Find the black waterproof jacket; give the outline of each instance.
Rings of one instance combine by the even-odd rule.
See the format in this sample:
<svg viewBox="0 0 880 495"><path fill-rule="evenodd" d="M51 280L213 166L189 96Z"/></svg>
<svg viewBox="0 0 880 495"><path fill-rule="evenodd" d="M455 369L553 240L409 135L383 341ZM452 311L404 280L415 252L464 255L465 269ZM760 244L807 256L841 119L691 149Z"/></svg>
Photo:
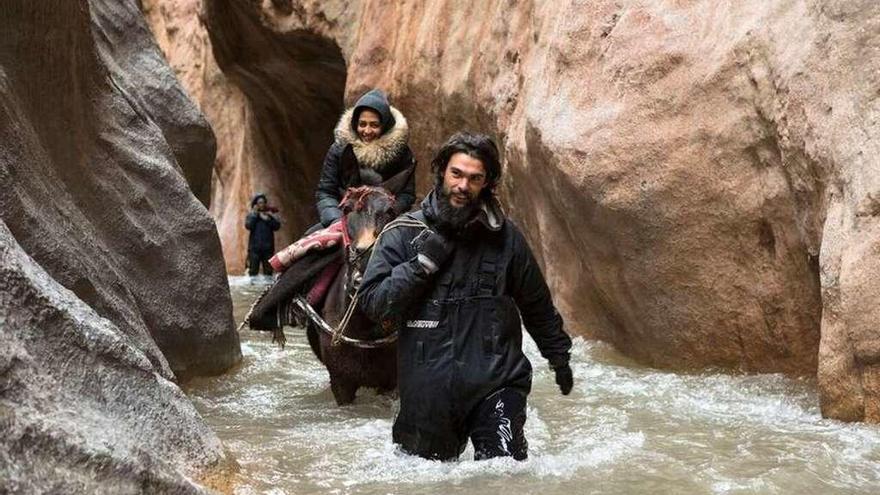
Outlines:
<svg viewBox="0 0 880 495"><path fill-rule="evenodd" d="M409 452L431 458L445 459L456 458L468 440L461 430L465 419L479 402L501 388L512 388L528 395L531 384L531 366L521 349L523 324L543 355L554 367L568 362L571 345L542 274L521 232L502 212L493 200L461 234L450 240L456 244L454 254L436 273L427 274L417 259L417 248L423 236L423 227L407 226L387 229L380 238L366 270L360 291L361 308L387 331L399 330L399 380L401 408L394 426L394 440ZM405 215L405 219L420 220L433 230L436 207L435 196L432 192L423 202L421 211Z"/></svg>
<svg viewBox="0 0 880 495"><path fill-rule="evenodd" d="M329 149L325 157L316 193L317 207L321 224L326 227L343 215L338 206L347 188L363 185L385 185L396 198L395 209L399 213L409 211L415 200L415 159L408 145L409 130L407 121L397 109L389 105L384 95L375 89L363 96L356 105L342 114L335 130L335 141ZM360 140L355 130L357 112L365 108L376 110L380 114L384 130L380 137L368 144Z"/></svg>
<svg viewBox="0 0 880 495"><path fill-rule="evenodd" d="M246 216L245 223L245 228L250 231L248 246L248 252L258 254L267 254L271 255L274 251L274 232L280 228L280 222L271 215L266 219L261 218L256 212L251 212Z"/></svg>

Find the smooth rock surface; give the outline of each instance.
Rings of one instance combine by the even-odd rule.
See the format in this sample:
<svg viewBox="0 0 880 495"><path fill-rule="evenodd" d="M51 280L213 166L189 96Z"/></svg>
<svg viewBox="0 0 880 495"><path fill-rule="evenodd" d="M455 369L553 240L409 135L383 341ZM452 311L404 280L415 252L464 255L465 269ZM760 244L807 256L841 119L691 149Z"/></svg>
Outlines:
<svg viewBox="0 0 880 495"><path fill-rule="evenodd" d="M115 325L99 315L52 278L19 246L4 223L0 223L0 406L0 493L98 493L115 494L138 493L207 493L206 489L195 481L195 477L231 467L220 442L179 388L160 375L139 346Z"/></svg>
<svg viewBox="0 0 880 495"><path fill-rule="evenodd" d="M464 127L494 134L502 146L507 170L502 194L512 216L523 226L542 264L571 332L607 340L626 353L654 366L684 368L719 366L750 371L818 374L823 413L838 419L880 421L880 337L878 333L880 176L877 115L880 98L880 5L870 0L842 1L779 0L770 2L651 1L471 2L440 0L426 2L277 0L204 0L204 15L214 51L232 81L246 59L260 58L262 66L290 66L285 52L262 48L312 33L337 43L348 68L344 94L348 102L369 87L382 86L410 120L417 159L427 165L435 148L452 132ZM271 147L258 147L218 161L218 174L232 176ZM276 170L311 178L317 169L299 169L275 159ZM245 128L245 118L228 113L223 126ZM214 216L229 212L215 185ZM419 190L429 188L428 167L421 167ZM222 194L238 205L250 190ZM153 0L173 12L180 0ZM252 69L252 86L263 82ZM277 126L277 121L263 119L261 126ZM162 46L173 55L175 44Z"/></svg>
<svg viewBox="0 0 880 495"><path fill-rule="evenodd" d="M57 8L44 3L8 2L2 8L0 56L0 214L21 247L55 279L129 336L166 378L221 373L241 358L231 313L231 304L215 224L184 181L185 169L196 175L210 173L213 142L205 120L185 95L159 51L134 0L116 1L93 0Z"/></svg>
<svg viewBox="0 0 880 495"><path fill-rule="evenodd" d="M10 1L0 4L0 343L0 493L205 493L200 479L220 483L232 467L217 438L173 381L195 375L221 373L240 360L239 340L232 323L231 301L214 223L185 180L206 196L215 145L208 124L182 90L156 46L135 0L82 0L63 2Z"/></svg>

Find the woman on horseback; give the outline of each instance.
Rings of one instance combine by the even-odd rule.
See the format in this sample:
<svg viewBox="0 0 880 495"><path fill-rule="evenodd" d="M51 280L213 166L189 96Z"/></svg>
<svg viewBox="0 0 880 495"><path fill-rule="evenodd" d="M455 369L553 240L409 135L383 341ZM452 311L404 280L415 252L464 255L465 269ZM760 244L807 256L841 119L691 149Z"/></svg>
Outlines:
<svg viewBox="0 0 880 495"><path fill-rule="evenodd" d="M408 145L409 131L407 122L401 112L389 104L386 96L381 90L373 89L362 96L353 107L343 113L335 130L335 140L327 152L316 194L320 225L313 227L310 231L330 225L343 216L339 204L347 188L364 185L381 186L395 196L394 210L398 214L409 210L415 199L415 159Z"/></svg>

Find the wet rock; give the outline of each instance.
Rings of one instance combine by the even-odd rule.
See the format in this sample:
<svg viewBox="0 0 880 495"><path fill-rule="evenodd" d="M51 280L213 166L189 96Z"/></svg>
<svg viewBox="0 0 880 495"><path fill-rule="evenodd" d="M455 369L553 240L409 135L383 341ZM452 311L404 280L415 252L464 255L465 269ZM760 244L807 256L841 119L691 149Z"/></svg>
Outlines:
<svg viewBox="0 0 880 495"><path fill-rule="evenodd" d="M214 223L187 183L206 194L215 144L205 120L186 97L160 53L134 0L49 2L10 1L0 9L0 231L0 493L205 493L195 479L222 480L229 466L220 443L173 380L224 371L241 359L231 313L231 303Z"/></svg>
<svg viewBox="0 0 880 495"><path fill-rule="evenodd" d="M210 172L213 141L205 120L183 92L154 42L135 1L92 0L53 5L37 2L6 2L0 26L0 162L0 215L21 247L57 281L117 327L167 379L223 372L240 359L238 337L232 322L231 303L214 223L183 177L195 177L195 189L204 189Z"/></svg>
<svg viewBox="0 0 880 495"><path fill-rule="evenodd" d="M216 153L216 145L214 136L205 117L189 99L159 51L142 16L132 9L131 2L124 2L122 7L118 2L92 1L90 7L94 41L98 53L108 68L111 82L133 108L161 129L163 136L171 148L176 166L180 168L193 193L205 206L209 206L213 159Z"/></svg>
<svg viewBox="0 0 880 495"><path fill-rule="evenodd" d="M875 205L880 183L876 160L880 7L872 1L706 2L459 2L292 2L292 16L279 11L276 4L234 0L204 0L214 51L229 59L234 47L271 46L303 31L335 40L347 64L346 99L376 85L385 88L411 121L414 150L423 165L448 134L464 127L494 134L502 145L507 171L502 190L510 212L528 234L572 333L609 340L626 353L654 366L681 368L722 366L736 369L818 375L824 414L841 419L880 421L880 386L874 356L880 277L876 245L880 237ZM265 65L290 63L282 51L252 50L244 52L272 58ZM225 192L223 196L239 203L248 191ZM425 165L418 180L421 192L430 185ZM235 207L218 201L215 216ZM177 0L154 0L161 5L179 5ZM229 75L240 65L223 63Z"/></svg>
<svg viewBox="0 0 880 495"><path fill-rule="evenodd" d="M220 442L179 388L162 376L134 339L82 302L74 293L59 284L24 252L4 223L0 220L0 474L0 490L4 493L207 493L206 489L192 480L196 475L229 467Z"/></svg>

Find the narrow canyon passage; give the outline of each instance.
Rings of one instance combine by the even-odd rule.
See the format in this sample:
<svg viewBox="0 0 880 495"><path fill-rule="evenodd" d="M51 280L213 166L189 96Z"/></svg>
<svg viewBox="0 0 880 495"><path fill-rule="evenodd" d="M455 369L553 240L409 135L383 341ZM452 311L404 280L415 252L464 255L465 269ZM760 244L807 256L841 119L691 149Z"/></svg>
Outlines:
<svg viewBox="0 0 880 495"><path fill-rule="evenodd" d="M242 224L252 194L262 192L268 195L271 204L280 208L281 229L276 236L276 246L284 246L294 241L317 220L314 195L324 156L333 139L333 129L342 111L346 77L346 65L337 42L314 32L299 30L279 35L269 30L240 2L213 1L207 4L206 23L216 61L225 81L233 87L225 90L244 97L223 100L218 108L206 109L206 113L217 112L223 114L213 120L219 148L215 169L211 208L218 225L227 268L230 273L242 273L248 236Z"/></svg>
<svg viewBox="0 0 880 495"><path fill-rule="evenodd" d="M880 2L868 0L749 2L431 0L422 2L355 0L6 0L0 11L0 493L205 493L204 486L234 493L639 493L874 493L880 480L880 77ZM527 427L531 456L525 464L503 460L436 463L399 455L389 439L397 402L365 391L351 408L336 407L326 374L297 328L288 330L288 349L275 348L267 335L235 328L268 279L242 279L247 240L243 222L252 194L263 191L282 214L276 247L293 242L316 219L314 189L338 118L346 105L374 86L382 88L409 122L420 197L431 186L429 161L443 141L462 128L493 135L505 168L499 191L508 216L523 229L574 344L574 394L560 397L545 363L527 339L535 374Z"/></svg>
<svg viewBox="0 0 880 495"><path fill-rule="evenodd" d="M873 494L880 480L880 433L872 426L821 419L814 379L790 379L779 375L736 375L714 372L684 374L654 370L637 364L602 343L577 339L572 354L577 383L571 396L560 396L532 341L527 338L526 352L535 366L534 388L529 404L526 432L530 446L530 460L520 463L507 459L473 462L471 446L458 462L441 463L399 454L391 441L391 426L397 401L362 390L353 406L336 407L326 370L312 354L302 330L287 328L288 347L279 349L266 332L242 332L243 365L226 376L192 382L186 392L241 466L235 494L380 494L395 493L426 494L595 493L610 494L657 493L767 494L778 493ZM231 277L236 318L240 320L267 281Z"/></svg>

